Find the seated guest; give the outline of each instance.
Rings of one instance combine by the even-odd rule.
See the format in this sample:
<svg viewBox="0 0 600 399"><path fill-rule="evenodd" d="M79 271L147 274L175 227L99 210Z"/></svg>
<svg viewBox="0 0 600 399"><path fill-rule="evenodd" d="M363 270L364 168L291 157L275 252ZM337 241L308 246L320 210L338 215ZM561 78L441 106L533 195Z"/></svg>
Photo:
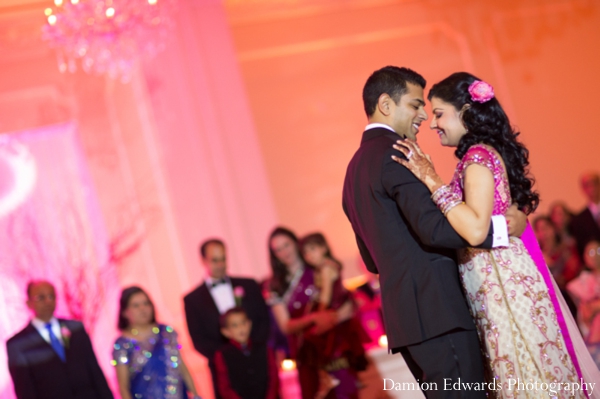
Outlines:
<svg viewBox="0 0 600 399"><path fill-rule="evenodd" d="M199 399L195 386L188 370L181 356L177 339L177 334L171 327L156 323L154 306L147 294L139 287L133 286L124 289L121 294L118 327L123 334L115 341L113 355L113 363L116 367L119 389L122 399L153 398L188 399L187 391L192 392L194 399Z"/></svg>
<svg viewBox="0 0 600 399"><path fill-rule="evenodd" d="M27 305L36 315L24 329L8 340L7 349L9 368L14 385L17 399L112 399L113 397L94 353L90 339L81 322L55 318L56 296L54 286L46 281L36 281L29 283L27 290L28 299Z"/></svg>
<svg viewBox="0 0 600 399"><path fill-rule="evenodd" d="M584 262L588 270L582 271L581 274L567 285L569 291L578 304L579 321L579 325L589 350L597 365L600 367L600 242L595 240L588 243L585 248L584 255Z"/></svg>
<svg viewBox="0 0 600 399"><path fill-rule="evenodd" d="M244 309L240 307L234 307L221 316L221 333L230 340L215 353L215 364L217 372L217 390L221 398L226 399L274 399L279 397L278 393L279 385L278 370L273 351L264 343L254 342L250 339L252 323Z"/></svg>

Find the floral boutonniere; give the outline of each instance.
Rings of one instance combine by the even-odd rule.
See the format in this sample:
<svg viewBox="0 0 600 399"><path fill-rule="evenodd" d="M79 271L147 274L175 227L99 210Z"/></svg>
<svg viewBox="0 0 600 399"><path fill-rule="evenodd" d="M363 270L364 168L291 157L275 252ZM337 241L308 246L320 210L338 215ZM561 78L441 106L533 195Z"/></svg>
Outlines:
<svg viewBox="0 0 600 399"><path fill-rule="evenodd" d="M67 350L69 347L69 346L71 335L71 331L63 324L61 324L60 327L60 331L62 338L64 346Z"/></svg>
<svg viewBox="0 0 600 399"><path fill-rule="evenodd" d="M241 286L237 286L233 288L233 292L235 300L236 306L241 306L243 297L244 297L245 292L243 287Z"/></svg>

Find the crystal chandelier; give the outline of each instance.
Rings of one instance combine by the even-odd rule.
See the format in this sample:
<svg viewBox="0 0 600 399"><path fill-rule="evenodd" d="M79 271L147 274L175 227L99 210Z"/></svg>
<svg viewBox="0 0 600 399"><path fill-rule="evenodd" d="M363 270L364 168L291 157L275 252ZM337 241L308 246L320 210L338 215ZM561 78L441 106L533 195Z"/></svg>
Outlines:
<svg viewBox="0 0 600 399"><path fill-rule="evenodd" d="M124 83L130 80L137 61L143 58L151 58L164 49L168 33L172 25L172 15L175 0L54 0L55 7L46 9L47 24L43 28L43 39L57 51L60 72L76 72L78 59L82 69L87 73L106 74L113 78L120 78Z"/></svg>

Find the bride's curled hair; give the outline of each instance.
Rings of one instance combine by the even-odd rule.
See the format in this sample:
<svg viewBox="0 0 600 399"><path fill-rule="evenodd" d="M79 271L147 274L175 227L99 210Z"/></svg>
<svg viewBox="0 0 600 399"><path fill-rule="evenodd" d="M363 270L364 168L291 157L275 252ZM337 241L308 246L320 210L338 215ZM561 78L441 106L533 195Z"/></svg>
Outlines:
<svg viewBox="0 0 600 399"><path fill-rule="evenodd" d="M528 167L529 163L528 158L529 152L522 143L516 140L520 133L512 129L506 114L498 101L495 97L483 103L472 101L468 88L473 82L480 79L466 72L459 72L451 75L433 86L428 95L429 100L435 97L454 106L458 111L462 110L462 121L468 132L460 139L455 154L460 160L471 146L480 143L493 147L501 156L506 167L512 199L522 211L528 214L534 211L539 203L539 194L531 189L535 181L529 174Z"/></svg>

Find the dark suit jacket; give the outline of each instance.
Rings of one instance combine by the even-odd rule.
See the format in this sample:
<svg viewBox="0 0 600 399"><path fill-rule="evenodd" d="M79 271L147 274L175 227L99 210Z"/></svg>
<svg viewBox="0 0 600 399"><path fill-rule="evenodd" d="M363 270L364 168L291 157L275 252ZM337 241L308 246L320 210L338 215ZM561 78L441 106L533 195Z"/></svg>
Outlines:
<svg viewBox="0 0 600 399"><path fill-rule="evenodd" d="M199 352L209 360L209 364L213 366L214 354L220 347L228 342L220 332L219 318L220 314L206 284L204 283L184 297L184 301L186 317L189 333L195 348ZM230 277L233 288L240 286L244 288L244 296L242 300L242 305L252 322L251 338L253 342L267 343L269 328L269 316L268 309L259 286L255 280L251 279Z"/></svg>
<svg viewBox="0 0 600 399"><path fill-rule="evenodd" d="M596 240L600 241L600 227L594 218L590 210L586 207L582 212L572 218L569 228L571 233L575 239L579 255L582 256L586 245L592 240Z"/></svg>
<svg viewBox="0 0 600 399"><path fill-rule="evenodd" d="M391 159L391 154L402 155L391 147L400 136L391 131L383 128L374 128L364 132L361 145L348 166L343 192L343 208L352 225L361 255L369 271L380 274L382 304L385 328L390 348L395 352L401 347L421 342L455 329L474 330L475 326L463 295L455 259L455 251L440 248L453 249L467 247L468 243L456 233L430 198L431 193L411 172ZM483 247L492 247L491 229Z"/></svg>
<svg viewBox="0 0 600 399"><path fill-rule="evenodd" d="M30 323L21 331L7 341L7 348L9 368L17 397L19 399L114 399L108 386L104 375L97 362L90 339L81 322L70 320L59 319L60 324L66 326L71 332L71 336L65 346L66 362L62 362L49 343L44 340L34 326Z"/></svg>

